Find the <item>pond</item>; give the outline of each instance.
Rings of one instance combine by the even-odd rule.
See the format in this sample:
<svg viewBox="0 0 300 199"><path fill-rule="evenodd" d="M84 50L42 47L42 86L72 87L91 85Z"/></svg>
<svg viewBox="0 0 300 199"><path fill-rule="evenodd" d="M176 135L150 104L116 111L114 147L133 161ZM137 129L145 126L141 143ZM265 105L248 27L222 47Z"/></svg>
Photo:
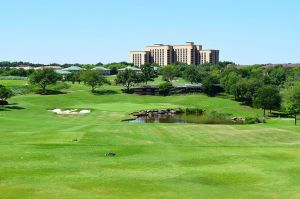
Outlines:
<svg viewBox="0 0 300 199"><path fill-rule="evenodd" d="M184 114L163 115L162 115L140 116L128 121L130 123L184 123L205 124L241 124L244 122L240 121L234 120L234 118L228 117L214 117L210 115L201 114L203 115L195 114L186 114L182 113Z"/></svg>

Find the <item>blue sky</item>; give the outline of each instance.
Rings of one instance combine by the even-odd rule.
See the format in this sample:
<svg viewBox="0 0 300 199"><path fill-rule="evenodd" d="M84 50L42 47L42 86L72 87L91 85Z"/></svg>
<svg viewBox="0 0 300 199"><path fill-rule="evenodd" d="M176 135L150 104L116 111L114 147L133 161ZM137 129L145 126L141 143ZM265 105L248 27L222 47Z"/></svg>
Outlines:
<svg viewBox="0 0 300 199"><path fill-rule="evenodd" d="M38 63L89 63L123 61L128 61L128 50L143 50L144 46L155 43L178 44L191 41L202 44L204 48L215 49L220 49L220 59L232 61L241 64L270 63L300 63L300 1L296 0L213 0L152 0L148 1L138 0L0 0L0 60L15 61L23 60Z"/></svg>

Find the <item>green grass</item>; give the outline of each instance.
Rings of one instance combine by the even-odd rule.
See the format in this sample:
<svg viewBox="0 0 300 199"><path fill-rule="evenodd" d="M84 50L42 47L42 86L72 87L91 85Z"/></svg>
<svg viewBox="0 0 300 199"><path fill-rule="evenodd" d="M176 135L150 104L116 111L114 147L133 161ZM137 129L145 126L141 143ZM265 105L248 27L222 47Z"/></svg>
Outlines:
<svg viewBox="0 0 300 199"><path fill-rule="evenodd" d="M10 109L0 109L0 198L143 198L300 198L300 126L294 127L292 119L269 119L266 124L248 125L206 125L184 124L133 124L120 121L129 118L129 113L142 109L184 107L196 107L212 110L218 110L242 117L260 115L263 111L244 106L225 97L212 98L199 94L166 97L129 95L121 93L119 86L106 86L98 90L106 91L111 90L116 92L109 94L91 94L85 85L73 84L66 94L44 96L33 94L15 96L9 100L13 104ZM85 108L93 110L91 114L80 116L57 116L47 110L55 108ZM26 85L26 81L0 81L7 86ZM115 152L117 157L104 157L105 152Z"/></svg>

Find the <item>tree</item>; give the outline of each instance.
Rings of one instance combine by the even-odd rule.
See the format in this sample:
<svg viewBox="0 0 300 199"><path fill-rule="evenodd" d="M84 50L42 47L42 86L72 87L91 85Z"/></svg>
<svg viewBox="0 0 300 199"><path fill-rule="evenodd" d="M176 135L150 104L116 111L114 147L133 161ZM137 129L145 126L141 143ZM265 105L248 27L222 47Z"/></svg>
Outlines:
<svg viewBox="0 0 300 199"><path fill-rule="evenodd" d="M116 63L110 63L103 66L103 67L107 68L111 70L111 74L113 75L118 73L118 69L124 68L128 66L129 66L133 65L131 63L123 62L120 62Z"/></svg>
<svg viewBox="0 0 300 199"><path fill-rule="evenodd" d="M141 81L145 83L146 84L150 81L154 81L154 78L158 76L157 75L154 69L155 68L148 64L141 66L141 73L142 71L141 77Z"/></svg>
<svg viewBox="0 0 300 199"><path fill-rule="evenodd" d="M219 62L218 65L221 69L225 68L229 66L236 65L234 62L228 61L222 61L224 62Z"/></svg>
<svg viewBox="0 0 300 199"><path fill-rule="evenodd" d="M8 104L6 100L11 97L13 96L13 94L11 90L2 85L0 85L0 105L4 105Z"/></svg>
<svg viewBox="0 0 300 199"><path fill-rule="evenodd" d="M95 88L98 87L99 87L105 84L110 84L110 82L104 77L100 71L92 70L88 70L86 71L82 71L81 76L81 80L86 84L92 87L91 92L95 92Z"/></svg>
<svg viewBox="0 0 300 199"><path fill-rule="evenodd" d="M207 74L207 76L203 79L202 84L202 88L203 92L207 94L209 96L214 96L219 92L219 88L218 90L215 85L218 83L217 79L213 76L209 74Z"/></svg>
<svg viewBox="0 0 300 199"><path fill-rule="evenodd" d="M224 89L226 93L231 94L232 94L235 96L235 100L237 97L234 92L236 87L237 86L235 86L237 82L241 79L241 75L238 72L236 68L228 68L224 70L221 76L220 82Z"/></svg>
<svg viewBox="0 0 300 199"><path fill-rule="evenodd" d="M160 94L165 96L169 95L173 87L173 85L169 82L165 82L160 84L159 85L159 92Z"/></svg>
<svg viewBox="0 0 300 199"><path fill-rule="evenodd" d="M297 124L297 115L300 114L300 82L297 82L296 84L288 88L285 93L285 108L287 113L291 115L294 115L295 123L296 126Z"/></svg>
<svg viewBox="0 0 300 199"><path fill-rule="evenodd" d="M264 111L264 117L265 115L265 110L267 109L271 111L273 109L280 108L281 102L281 98L279 90L274 86L270 85L265 85L257 90L256 94L256 98L254 100L254 106L258 108L262 108Z"/></svg>
<svg viewBox="0 0 300 199"><path fill-rule="evenodd" d="M163 80L168 82L172 83L172 81L176 78L177 74L177 72L176 68L172 65L170 65L163 67L161 70L161 72Z"/></svg>
<svg viewBox="0 0 300 199"><path fill-rule="evenodd" d="M30 75L29 80L31 84L40 86L42 90L42 94L46 94L46 87L51 84L55 84L60 78L60 76L54 71L50 69L46 69L44 70L37 70L33 73Z"/></svg>
<svg viewBox="0 0 300 199"><path fill-rule="evenodd" d="M179 62L177 62L173 64L172 67L174 67L176 72L176 77L183 77L183 74L186 68L186 67L190 66L188 64Z"/></svg>
<svg viewBox="0 0 300 199"><path fill-rule="evenodd" d="M90 70L94 68L95 66L96 65L88 64L83 64L81 67L87 70Z"/></svg>
<svg viewBox="0 0 300 199"><path fill-rule="evenodd" d="M263 86L263 83L261 79L253 78L240 78L238 82L231 87L230 91L235 97L235 99L243 102L247 104L252 105L252 103L255 97L256 93L257 90Z"/></svg>
<svg viewBox="0 0 300 199"><path fill-rule="evenodd" d="M201 82L202 78L202 74L199 68L200 67L198 67L194 65L190 65L186 67L183 73L183 78L188 81L192 84L194 83L198 83Z"/></svg>
<svg viewBox="0 0 300 199"><path fill-rule="evenodd" d="M138 74L134 71L129 69L125 69L127 70L118 73L117 76L116 80L115 80L117 84L120 84L126 87L127 92L129 92L131 87L135 84L140 82L140 78Z"/></svg>
<svg viewBox="0 0 300 199"><path fill-rule="evenodd" d="M286 79L287 73L287 69L282 66L278 65L280 66L277 66L268 70L268 75L265 77L265 81L268 83L275 85L280 85L284 83Z"/></svg>
<svg viewBox="0 0 300 199"><path fill-rule="evenodd" d="M101 62L99 62L94 65L98 66L103 66L103 63Z"/></svg>
<svg viewBox="0 0 300 199"><path fill-rule="evenodd" d="M80 76L80 72L79 71L75 71L67 75L67 80L71 81L73 85L76 81L77 82L80 84L81 80Z"/></svg>

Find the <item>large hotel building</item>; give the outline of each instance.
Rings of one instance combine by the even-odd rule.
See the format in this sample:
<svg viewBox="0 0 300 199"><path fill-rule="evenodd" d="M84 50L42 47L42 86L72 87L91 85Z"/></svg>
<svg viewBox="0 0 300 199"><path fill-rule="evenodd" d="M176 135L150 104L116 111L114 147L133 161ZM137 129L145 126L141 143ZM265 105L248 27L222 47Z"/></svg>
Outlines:
<svg viewBox="0 0 300 199"><path fill-rule="evenodd" d="M178 62L189 64L202 65L200 64L208 63L217 64L219 61L219 50L203 50L201 45L196 45L192 42L187 42L183 45L177 45L171 46L173 45L154 44L153 46L146 46L144 51L132 51L129 53L130 59L130 63L132 63L136 66L141 66L148 63L155 63L161 66L165 66L173 63Z"/></svg>

